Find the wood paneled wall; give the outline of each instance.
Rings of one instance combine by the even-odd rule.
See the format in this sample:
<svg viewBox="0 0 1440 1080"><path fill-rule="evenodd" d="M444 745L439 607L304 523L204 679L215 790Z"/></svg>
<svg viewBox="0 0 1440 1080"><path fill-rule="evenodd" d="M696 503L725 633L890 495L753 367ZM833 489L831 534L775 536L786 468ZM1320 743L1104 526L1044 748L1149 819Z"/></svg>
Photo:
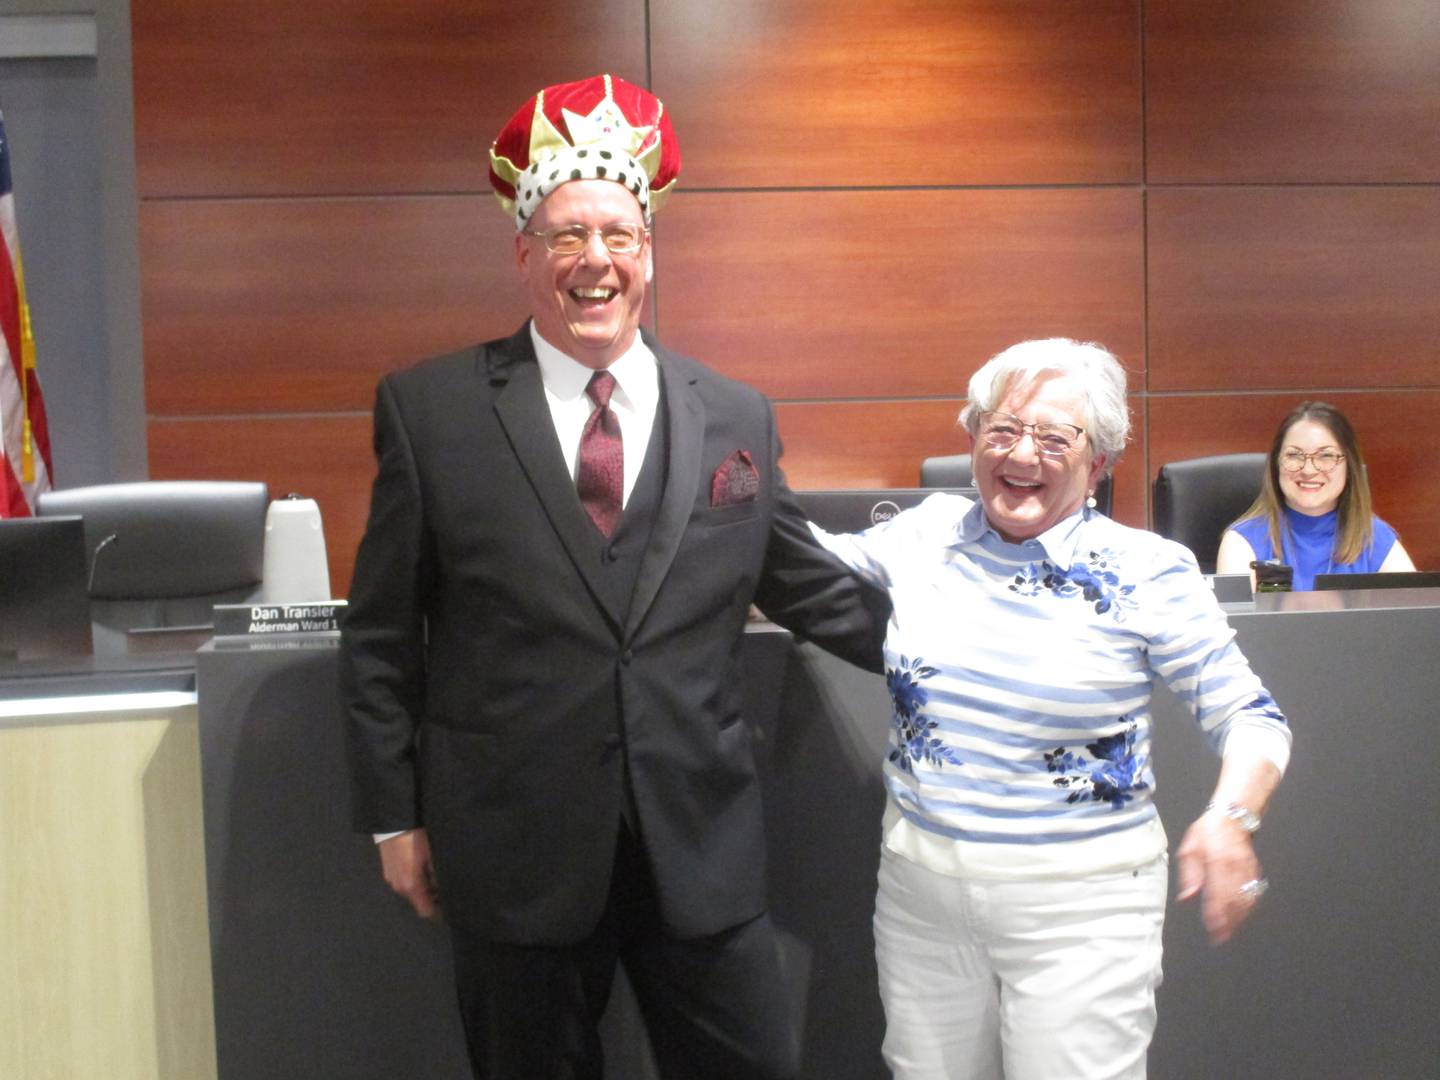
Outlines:
<svg viewBox="0 0 1440 1080"><path fill-rule="evenodd" d="M1325 396L1350 414L1366 447L1377 504L1424 568L1440 568L1440 509L1435 474L1420 455L1440 414L1440 27L1432 0L1268 0L1263 5L1192 0L736 0L606 0L505 5L451 0L132 1L149 454L153 477L252 477L320 500L337 595L345 593L369 495L369 408L378 376L423 356L511 331L525 315L511 265L511 226L487 194L486 149L507 116L539 85L607 70L655 89L672 114L684 156L680 190L659 217L651 320L666 343L760 387L775 398L794 486L913 485L922 457L966 448L954 424L969 373L991 353L1022 338L1060 334L1107 343L1130 370L1136 439L1117 473L1116 517L1146 523L1150 480L1163 461L1267 446L1276 422L1301 397Z"/></svg>

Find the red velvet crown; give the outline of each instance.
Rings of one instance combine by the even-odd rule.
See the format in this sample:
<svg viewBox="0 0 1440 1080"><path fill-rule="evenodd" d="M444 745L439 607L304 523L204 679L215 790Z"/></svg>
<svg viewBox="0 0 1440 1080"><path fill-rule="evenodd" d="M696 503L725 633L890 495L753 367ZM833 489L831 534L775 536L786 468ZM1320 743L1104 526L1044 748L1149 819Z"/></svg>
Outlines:
<svg viewBox="0 0 1440 1080"><path fill-rule="evenodd" d="M608 74L548 87L527 101L506 124L490 148L490 181L503 208L514 215L521 229L545 196L570 179L611 179L631 189L647 215L657 210L677 179L681 163L678 145L662 102L648 91Z"/></svg>

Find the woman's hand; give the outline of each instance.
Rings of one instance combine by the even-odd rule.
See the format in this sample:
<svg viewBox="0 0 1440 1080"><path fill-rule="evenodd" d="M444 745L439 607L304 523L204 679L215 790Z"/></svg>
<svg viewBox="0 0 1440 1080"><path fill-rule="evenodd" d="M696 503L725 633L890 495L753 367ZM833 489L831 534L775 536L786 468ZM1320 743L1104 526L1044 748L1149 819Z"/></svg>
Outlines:
<svg viewBox="0 0 1440 1080"><path fill-rule="evenodd" d="M1212 810L1204 814L1189 827L1178 850L1178 901L1183 902L1200 895L1202 920L1213 945L1226 943L1250 914L1264 890L1262 869L1254 850L1251 836L1242 825L1221 812Z"/></svg>

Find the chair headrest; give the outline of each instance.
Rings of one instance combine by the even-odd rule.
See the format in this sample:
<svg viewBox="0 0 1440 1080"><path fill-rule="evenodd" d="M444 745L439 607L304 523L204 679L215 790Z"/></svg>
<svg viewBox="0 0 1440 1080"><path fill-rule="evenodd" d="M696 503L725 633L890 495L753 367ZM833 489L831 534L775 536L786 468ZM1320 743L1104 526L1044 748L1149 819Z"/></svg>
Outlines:
<svg viewBox="0 0 1440 1080"><path fill-rule="evenodd" d="M927 457L922 461L920 471L920 487L968 487L973 485L973 473L970 454Z"/></svg>
<svg viewBox="0 0 1440 1080"><path fill-rule="evenodd" d="M1260 489L1266 464L1265 453L1242 453L1195 458L1166 463L1158 471L1153 491L1154 531L1191 548L1203 573L1214 573L1219 544L1224 530L1252 504Z"/></svg>
<svg viewBox="0 0 1440 1080"><path fill-rule="evenodd" d="M262 580L266 513L269 502L267 486L262 482L226 481L147 481L100 485L47 492L39 496L37 508L40 515L79 514L83 519L92 572L91 597L97 599L143 599L202 595L255 586Z"/></svg>

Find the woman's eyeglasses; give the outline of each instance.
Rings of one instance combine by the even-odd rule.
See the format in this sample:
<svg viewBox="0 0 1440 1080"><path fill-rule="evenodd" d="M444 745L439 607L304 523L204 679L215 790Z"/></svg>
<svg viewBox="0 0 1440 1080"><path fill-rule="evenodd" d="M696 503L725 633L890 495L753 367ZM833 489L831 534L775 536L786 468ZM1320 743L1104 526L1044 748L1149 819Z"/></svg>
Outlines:
<svg viewBox="0 0 1440 1080"><path fill-rule="evenodd" d="M1301 472L1308 463L1313 463L1314 468L1323 473L1330 473L1345 459L1345 455L1333 449L1324 449L1310 453L1303 452L1297 449L1283 451L1280 461L1282 468L1287 472Z"/></svg>
<svg viewBox="0 0 1440 1080"><path fill-rule="evenodd" d="M1007 450L1014 446L1027 431L1031 433L1037 449L1042 454L1050 456L1062 456L1068 453L1084 433L1084 428L1060 422L1025 423L1012 414L995 411L981 413L978 419L978 436L996 450Z"/></svg>

